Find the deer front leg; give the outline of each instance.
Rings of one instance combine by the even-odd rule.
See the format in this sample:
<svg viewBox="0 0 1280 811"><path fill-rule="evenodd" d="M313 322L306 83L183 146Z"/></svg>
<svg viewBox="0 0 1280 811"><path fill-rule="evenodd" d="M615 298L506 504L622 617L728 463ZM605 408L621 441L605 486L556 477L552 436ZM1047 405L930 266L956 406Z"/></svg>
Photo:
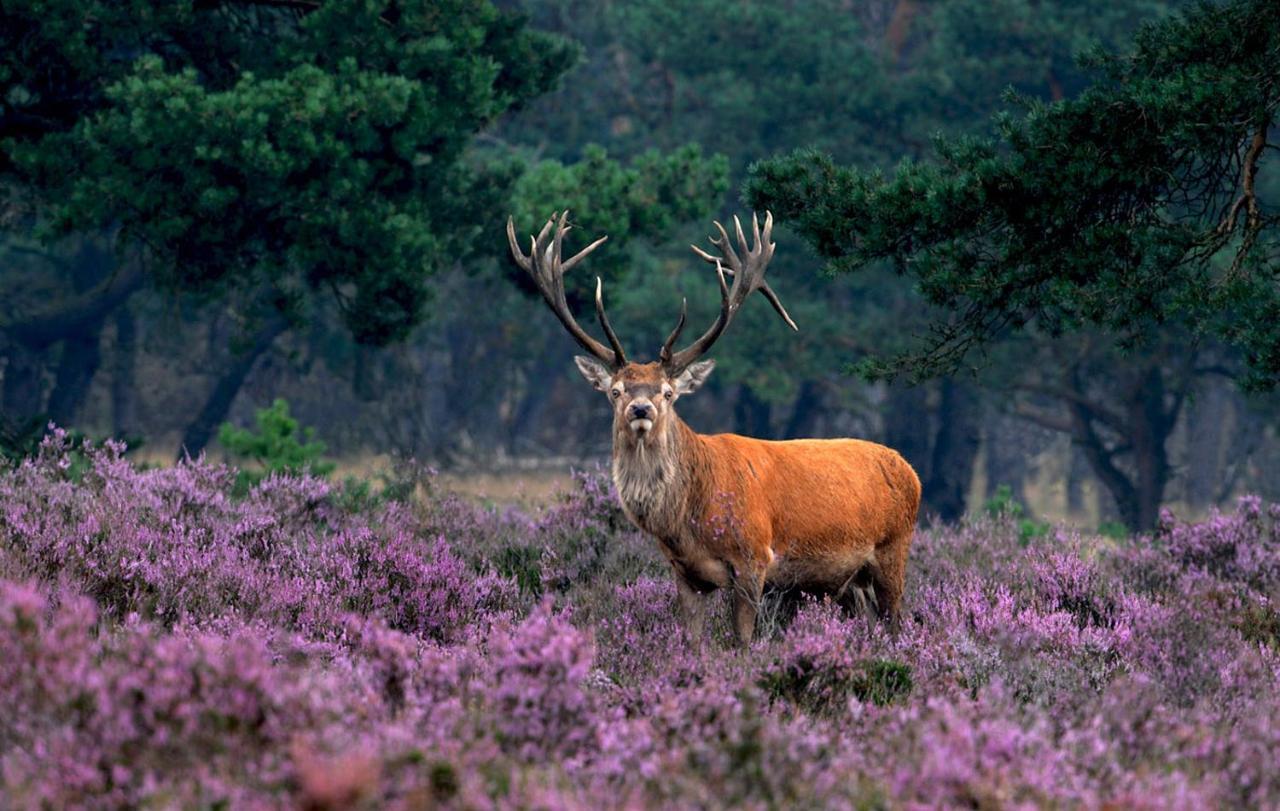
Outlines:
<svg viewBox="0 0 1280 811"><path fill-rule="evenodd" d="M692 586L678 571L675 578L677 585L679 606L682 621L690 642L695 650L700 650L705 636L707 596Z"/></svg>
<svg viewBox="0 0 1280 811"><path fill-rule="evenodd" d="M763 569L750 569L742 572L735 571L732 583L732 598L734 627L739 644L745 648L749 646L754 634L756 619L762 602L765 574Z"/></svg>

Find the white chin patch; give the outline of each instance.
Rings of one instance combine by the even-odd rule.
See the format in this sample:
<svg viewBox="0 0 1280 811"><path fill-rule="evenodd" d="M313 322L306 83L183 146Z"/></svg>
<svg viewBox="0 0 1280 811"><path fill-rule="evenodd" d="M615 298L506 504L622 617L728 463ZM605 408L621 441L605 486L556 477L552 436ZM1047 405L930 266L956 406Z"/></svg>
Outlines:
<svg viewBox="0 0 1280 811"><path fill-rule="evenodd" d="M652 430L653 424L652 420L646 419L638 419L630 421L629 425L632 430L638 434L643 434Z"/></svg>

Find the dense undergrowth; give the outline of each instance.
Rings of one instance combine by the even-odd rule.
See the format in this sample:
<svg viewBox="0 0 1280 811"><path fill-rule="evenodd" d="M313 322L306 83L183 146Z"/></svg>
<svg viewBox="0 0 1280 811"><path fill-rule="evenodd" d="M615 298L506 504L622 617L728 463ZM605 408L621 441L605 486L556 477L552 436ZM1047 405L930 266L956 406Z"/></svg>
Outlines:
<svg viewBox="0 0 1280 811"><path fill-rule="evenodd" d="M790 621L772 620L749 653L727 647L726 628L699 653L684 643L675 618L675 595L655 548L625 525L602 476L585 474L561 503L538 514L480 508L432 490L430 480L391 488L396 500L303 476L270 476L238 498L235 469L199 463L136 471L111 444L74 451L55 433L35 457L0 470L0 732L0 794L15 807L381 808L490 807L1204 808L1280 805L1280 612L1280 510L1246 498L1235 511L1193 525L1167 519L1153 537L1117 541L1056 531L1028 536L1007 516L921 532L914 546L902 630L895 636L819 604L804 605Z"/></svg>

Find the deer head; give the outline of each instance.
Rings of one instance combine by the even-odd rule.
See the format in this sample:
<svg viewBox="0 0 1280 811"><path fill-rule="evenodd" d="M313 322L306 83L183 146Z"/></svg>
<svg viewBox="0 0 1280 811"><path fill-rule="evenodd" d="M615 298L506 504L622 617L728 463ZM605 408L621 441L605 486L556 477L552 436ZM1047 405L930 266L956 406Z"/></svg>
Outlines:
<svg viewBox="0 0 1280 811"><path fill-rule="evenodd" d="M601 278L597 277L595 301L598 320L611 346L607 347L587 334L575 321L565 298L564 275L608 238L601 237L566 261L560 258L564 236L570 229L567 211L550 217L537 236L530 236L530 253L525 255L517 242L513 220L508 220L507 233L513 258L530 275L543 298L568 332L589 355L574 358L580 371L595 388L608 396L614 410L615 436L630 442L644 442L648 436L663 436L674 419L676 399L699 389L714 367L714 360L700 360L725 330L751 292L759 290L793 331L797 327L763 276L776 247L771 239L773 219L767 211L763 231L755 214L752 218L754 247L750 245L736 216L734 222L738 246L736 251L724 227L716 221L719 237L708 237L721 254L717 256L691 246L696 255L715 266L721 294L721 311L706 332L683 350L673 351L686 322L687 300L682 303L678 323L661 347L657 361L646 363L630 362L608 320L603 301Z"/></svg>

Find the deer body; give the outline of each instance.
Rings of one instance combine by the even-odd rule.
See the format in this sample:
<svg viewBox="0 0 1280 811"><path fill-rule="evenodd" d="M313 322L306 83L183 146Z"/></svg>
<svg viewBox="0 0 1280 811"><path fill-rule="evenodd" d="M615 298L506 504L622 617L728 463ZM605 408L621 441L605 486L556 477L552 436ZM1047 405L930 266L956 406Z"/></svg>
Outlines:
<svg viewBox="0 0 1280 811"><path fill-rule="evenodd" d="M615 421L612 475L624 512L637 527L654 536L674 569L694 636L701 636L703 621L697 597L721 587L750 604L734 608L739 635L748 638L763 587L831 595L851 610L866 610L874 605L885 617L897 614L907 554L914 530L921 491L916 473L898 453L880 444L854 439L812 439L769 441L732 434L698 434L673 413L640 438L635 437L626 419ZM641 369L622 371L623 379L643 377Z"/></svg>
<svg viewBox="0 0 1280 811"><path fill-rule="evenodd" d="M716 266L722 294L721 314L709 330L684 351L672 352L684 324L684 312L655 363L629 363L605 315L599 280L596 295L597 313L611 349L587 335L570 315L563 290L563 272L600 244L600 239L564 263L559 255L567 214L556 225L554 216L533 241L529 257L520 252L510 220L507 229L515 260L531 274L549 305L573 337L592 354L574 359L585 378L609 398L614 409L612 477L625 513L636 526L656 537L675 574L681 606L693 638L701 639L705 618L705 594L719 588L732 588L735 630L743 644L750 641L765 586L830 595L850 610L875 611L896 621L909 546L914 530L921 492L918 476L900 455L885 446L856 439L761 440L732 434L703 435L694 431L675 414L675 401L700 387L714 367L714 361L698 359L715 342L749 293L760 290L789 325L796 326L762 276L773 251L770 216L762 232L753 220L755 247L749 246L739 223L737 252L720 224L722 258L694 250ZM730 290L726 273L735 276Z"/></svg>

